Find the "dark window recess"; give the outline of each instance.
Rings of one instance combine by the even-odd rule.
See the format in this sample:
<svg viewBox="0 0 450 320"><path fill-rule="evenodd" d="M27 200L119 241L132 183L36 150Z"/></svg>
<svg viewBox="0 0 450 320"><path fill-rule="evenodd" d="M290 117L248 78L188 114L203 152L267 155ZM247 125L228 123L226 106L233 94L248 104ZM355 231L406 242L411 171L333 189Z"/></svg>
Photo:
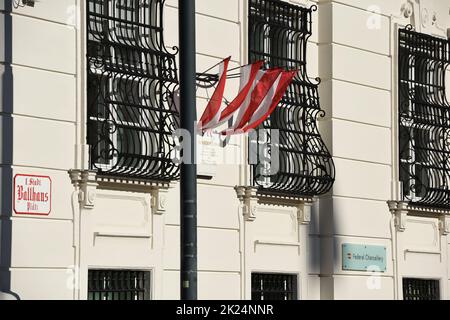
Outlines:
<svg viewBox="0 0 450 320"><path fill-rule="evenodd" d="M279 274L270 274L254 273L251 280L252 284L252 300L297 300L297 275Z"/></svg>
<svg viewBox="0 0 450 320"><path fill-rule="evenodd" d="M425 280L421 279L403 278L403 296L404 300L440 300L440 286L438 280Z"/></svg>
<svg viewBox="0 0 450 320"><path fill-rule="evenodd" d="M317 122L318 117L324 117L324 112L320 109L318 89L319 79L311 80L307 73L307 42L312 33L312 24L311 20L312 12L316 11L317 7L305 8L277 0L249 0L249 61L254 62L260 60L266 60L265 68L274 67L299 70L298 74L288 89L280 104L271 117L260 126L260 130L250 137L250 157L249 161L253 168L253 183L265 192L274 193L302 195L310 196L323 194L329 191L334 183L335 171L333 160L318 131ZM276 129L280 133L275 137Z"/></svg>
<svg viewBox="0 0 450 320"><path fill-rule="evenodd" d="M164 0L87 0L87 103L88 113L87 126L88 130L87 139L91 148L90 159L91 168L97 170L101 175L127 177L154 180L170 180L178 178L179 168L173 161L176 144L171 134L179 126L179 115L172 96L178 85L177 67L175 57L176 51L170 54L163 41L163 14Z"/></svg>
<svg viewBox="0 0 450 320"><path fill-rule="evenodd" d="M150 300L150 272L142 271L120 270L89 270L88 275L88 300Z"/></svg>
<svg viewBox="0 0 450 320"><path fill-rule="evenodd" d="M399 30L399 67L398 71L399 81L398 85L399 91L399 148L400 170L399 174L403 189L403 199L411 203L424 206L450 208L450 104L447 98L446 77L450 63L450 41L416 32L410 26L404 29Z"/></svg>

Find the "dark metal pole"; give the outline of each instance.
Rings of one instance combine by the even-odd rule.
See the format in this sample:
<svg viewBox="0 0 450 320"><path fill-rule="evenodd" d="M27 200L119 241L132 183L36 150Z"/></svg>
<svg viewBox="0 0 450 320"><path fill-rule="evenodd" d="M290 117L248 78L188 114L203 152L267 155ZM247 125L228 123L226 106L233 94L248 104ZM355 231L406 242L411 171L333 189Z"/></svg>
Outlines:
<svg viewBox="0 0 450 320"><path fill-rule="evenodd" d="M181 165L180 200L181 211L180 222L180 244L181 248L180 275L180 280L181 300L197 300L197 168L195 162L195 155L196 135L195 131L196 111L196 72L195 17L195 0L179 0L179 30L180 52L180 75L181 129L186 130L190 135L190 146L183 140L185 148L190 147L190 151L184 150L183 155L191 154L189 161L186 158Z"/></svg>

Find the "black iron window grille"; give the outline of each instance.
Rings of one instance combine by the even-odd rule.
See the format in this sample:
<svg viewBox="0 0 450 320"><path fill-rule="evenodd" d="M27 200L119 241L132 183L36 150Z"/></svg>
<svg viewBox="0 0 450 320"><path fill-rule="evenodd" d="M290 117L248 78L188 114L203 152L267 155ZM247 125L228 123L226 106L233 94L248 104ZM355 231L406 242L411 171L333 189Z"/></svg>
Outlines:
<svg viewBox="0 0 450 320"><path fill-rule="evenodd" d="M430 280L407 278L403 278L403 300L418 300L422 301L431 300L440 300L440 285L439 280Z"/></svg>
<svg viewBox="0 0 450 320"><path fill-rule="evenodd" d="M118 270L88 270L88 300L150 300L150 272L146 271Z"/></svg>
<svg viewBox="0 0 450 320"><path fill-rule="evenodd" d="M90 166L101 174L156 180L169 180L178 178L178 167L173 161L176 143L172 137L173 131L178 127L179 115L174 103L172 94L178 85L178 80L175 56L177 49L171 54L166 49L163 36L163 9L165 0L87 0L87 48L88 88L87 92L88 114L87 124L88 130L88 143L91 147Z"/></svg>
<svg viewBox="0 0 450 320"><path fill-rule="evenodd" d="M450 62L450 41L416 32L410 27L399 30L399 67L398 71L399 83L399 138L400 180L402 184L402 192L404 200L418 205L449 208L450 203L450 104L446 95L446 76Z"/></svg>
<svg viewBox="0 0 450 320"><path fill-rule="evenodd" d="M251 281L252 283L252 300L297 300L297 275L279 274L273 274L253 273Z"/></svg>
<svg viewBox="0 0 450 320"><path fill-rule="evenodd" d="M334 182L335 170L332 158L319 133L317 125L317 119L324 116L324 112L320 109L318 90L319 79L312 80L308 77L306 60L307 52L307 43L312 33L312 12L316 11L317 7L306 8L294 5L278 0L249 0L249 61L254 62L260 60L266 60L265 68L274 67L279 67L287 69L298 69L299 71L276 110L250 138L250 162L253 168L253 183L262 190L266 192L312 196L324 194L330 190ZM276 170L269 169L275 164ZM268 165L267 158L272 162Z"/></svg>

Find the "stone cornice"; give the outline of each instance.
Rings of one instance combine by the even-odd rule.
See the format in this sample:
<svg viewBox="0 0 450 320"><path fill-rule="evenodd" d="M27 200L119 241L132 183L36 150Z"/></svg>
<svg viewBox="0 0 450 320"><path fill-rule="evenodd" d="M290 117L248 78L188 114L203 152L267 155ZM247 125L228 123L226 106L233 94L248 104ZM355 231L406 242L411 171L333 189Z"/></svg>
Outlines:
<svg viewBox="0 0 450 320"><path fill-rule="evenodd" d="M439 223L440 229L442 235L446 235L450 234L450 210L446 209L428 207L424 207L413 205L407 202L401 201L389 201L387 202L390 212L395 215L395 219L397 231L402 232L406 230L407 226L407 217L410 216L423 217L439 219Z"/></svg>
<svg viewBox="0 0 450 320"><path fill-rule="evenodd" d="M167 193L171 186L170 182L162 182L142 180L125 179L116 177L99 176L96 171L75 169L69 171L69 173L72 183L79 191L79 202L82 208L87 209L93 209L95 206L95 201L98 190L106 190L148 193L152 194L151 201L152 212L155 214L162 214L165 212L167 203Z"/></svg>
<svg viewBox="0 0 450 320"><path fill-rule="evenodd" d="M242 213L247 221L253 221L257 218L258 207L262 205L266 205L286 207L293 207L297 209L297 216L299 224L309 224L311 220L311 207L316 199L313 197L286 195L260 192L258 188L250 186L236 186L235 188L238 198L242 205Z"/></svg>
<svg viewBox="0 0 450 320"><path fill-rule="evenodd" d="M170 182L166 182L147 180L116 177L110 176L98 175L97 180L100 189L117 190L122 190L129 191L131 190L139 192L139 191L144 192L154 188L170 188Z"/></svg>

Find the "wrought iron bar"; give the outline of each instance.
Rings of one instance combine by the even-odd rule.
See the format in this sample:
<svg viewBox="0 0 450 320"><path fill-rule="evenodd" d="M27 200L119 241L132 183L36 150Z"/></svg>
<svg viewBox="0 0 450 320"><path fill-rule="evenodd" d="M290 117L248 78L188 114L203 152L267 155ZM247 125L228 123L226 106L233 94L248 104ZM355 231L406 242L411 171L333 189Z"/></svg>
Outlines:
<svg viewBox="0 0 450 320"><path fill-rule="evenodd" d="M278 300L297 300L298 293L297 284L297 275L281 274L271 274L253 273L251 281L252 291L252 300L269 300L273 301Z"/></svg>
<svg viewBox="0 0 450 320"><path fill-rule="evenodd" d="M410 26L404 29L399 30L398 76L399 122L399 148L400 178L403 188L403 199L417 205L450 208L450 104L447 98L446 75L450 62L450 40L415 32Z"/></svg>
<svg viewBox="0 0 450 320"><path fill-rule="evenodd" d="M146 271L126 270L88 270L88 300L150 300L150 272Z"/></svg>
<svg viewBox="0 0 450 320"><path fill-rule="evenodd" d="M440 289L439 280L418 279L408 278L403 278L403 299L407 301L419 301L440 300Z"/></svg>
<svg viewBox="0 0 450 320"><path fill-rule="evenodd" d="M257 131L253 143L257 145L256 162L253 166L253 183L265 192L313 196L327 193L333 185L335 176L335 168L332 158L319 133L317 125L317 118L325 116L320 107L318 90L319 78L312 82L307 73L307 43L312 33L312 12L316 11L317 7L305 8L277 0L249 0L249 61L266 60L265 68L280 67L287 69L299 69L298 74L288 89L279 106L271 116L259 127L264 131ZM278 149L278 159L271 159L279 162L279 170L275 173L264 170L263 148L267 148L267 144L261 143L261 141L269 142L269 147L266 153L275 155L274 148ZM274 129L279 131L279 143L271 142Z"/></svg>
<svg viewBox="0 0 450 320"><path fill-rule="evenodd" d="M179 178L179 167L170 159L174 158L175 142L172 136L173 131L179 127L179 113L174 103L173 92L178 88L178 73L175 56L179 50L174 47L173 52L169 52L164 44L163 29L163 10L165 0L87 0L87 8L88 116L87 122L88 132L88 143L91 147L90 162L91 167L103 175L155 180L170 180Z"/></svg>

